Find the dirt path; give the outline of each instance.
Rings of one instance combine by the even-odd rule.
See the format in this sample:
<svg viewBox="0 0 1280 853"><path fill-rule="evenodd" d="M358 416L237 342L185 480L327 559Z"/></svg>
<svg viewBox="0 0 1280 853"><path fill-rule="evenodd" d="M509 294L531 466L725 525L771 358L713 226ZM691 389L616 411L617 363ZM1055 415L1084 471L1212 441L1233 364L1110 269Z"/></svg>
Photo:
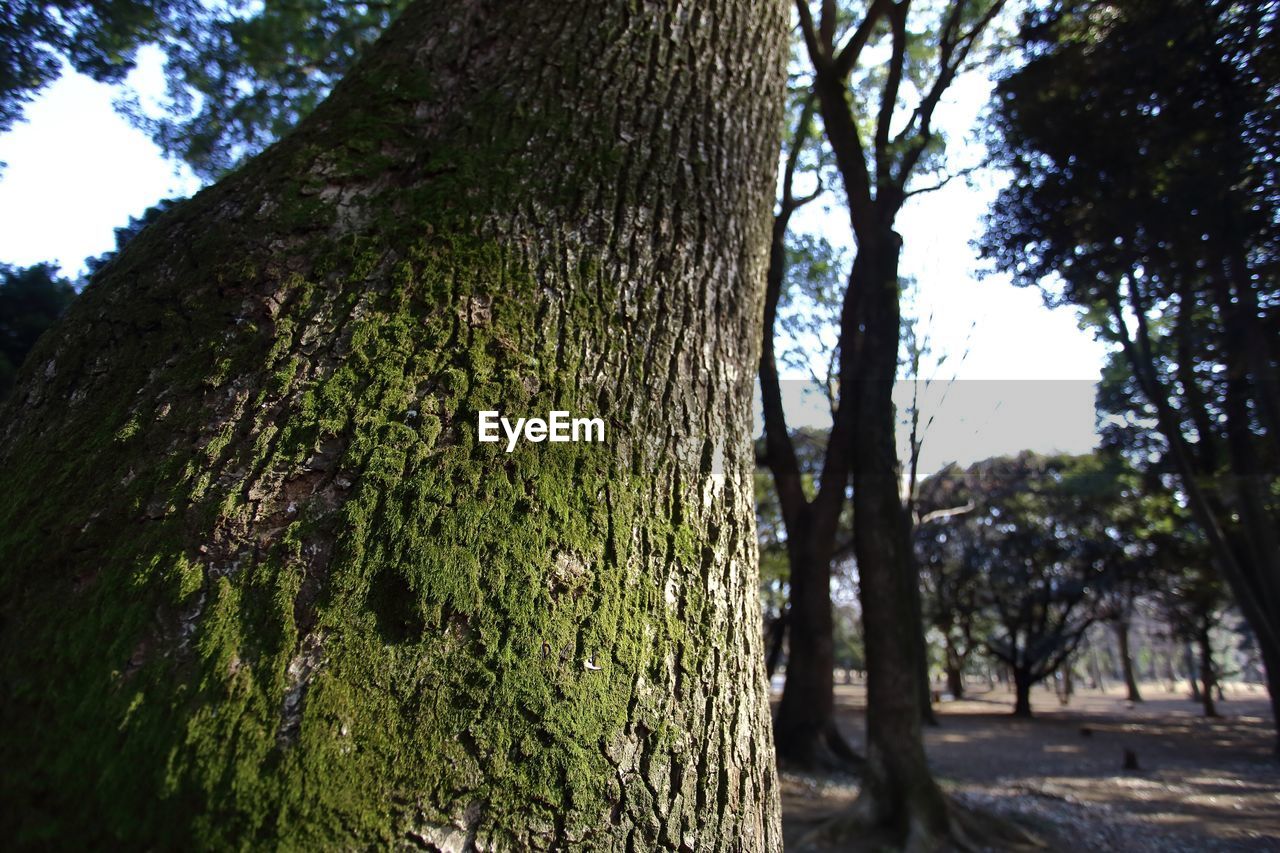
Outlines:
<svg viewBox="0 0 1280 853"><path fill-rule="evenodd" d="M1018 819L1061 851L1187 851L1280 850L1280 764L1271 753L1274 740L1268 703L1260 691L1229 690L1215 721L1199 717L1199 706L1156 685L1143 685L1145 702L1129 706L1118 692L1083 691L1064 709L1050 691L1037 691L1032 702L1037 719L1026 721L1010 718L1011 697L1002 691L938 705L941 726L926 731L927 750L937 775L960 801ZM852 777L816 777L787 773L783 777L784 832L791 845L822 817L854 801L858 784ZM843 732L862 749L864 693L858 686L836 688ZM1125 750L1131 751L1139 762L1137 771L1122 770Z"/></svg>

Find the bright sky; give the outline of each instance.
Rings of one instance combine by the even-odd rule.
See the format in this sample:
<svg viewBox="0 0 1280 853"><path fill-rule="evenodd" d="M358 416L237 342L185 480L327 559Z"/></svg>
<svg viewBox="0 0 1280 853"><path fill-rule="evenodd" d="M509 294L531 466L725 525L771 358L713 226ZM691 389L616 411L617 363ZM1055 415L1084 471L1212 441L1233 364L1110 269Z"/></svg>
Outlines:
<svg viewBox="0 0 1280 853"><path fill-rule="evenodd" d="M960 178L942 190L916 197L900 216L898 228L905 241L902 272L917 279L918 292L913 314L931 318L926 328L934 354L948 354L943 368L922 373L933 380L926 409L935 419L926 439L922 471L927 472L952 459L963 464L997 454L1024 450L1086 452L1095 445L1093 391L1102 363L1104 348L1078 327L1072 311L1044 309L1039 292L1014 288L1002 277L977 278L978 262L969 241L979 236L983 215L998 186L998 177L985 175L970 183ZM193 193L200 185L189 171L163 159L156 147L113 110L114 88L68 73L27 108L28 120L0 138L0 160L8 164L0 178L0 262L22 265L53 260L70 276L82 273L84 259L114 248L114 230L162 198ZM937 125L951 128L953 157L958 166L977 161L980 151L959 128L971 128L989 90L986 81L972 76L958 80L952 95L939 110ZM823 231L833 243L848 244L847 222L839 209L825 215L816 204L805 209L802 227ZM146 96L161 90L158 51L148 51L130 81ZM795 405L793 422L810 421L813 402ZM903 403L911 397L904 386Z"/></svg>

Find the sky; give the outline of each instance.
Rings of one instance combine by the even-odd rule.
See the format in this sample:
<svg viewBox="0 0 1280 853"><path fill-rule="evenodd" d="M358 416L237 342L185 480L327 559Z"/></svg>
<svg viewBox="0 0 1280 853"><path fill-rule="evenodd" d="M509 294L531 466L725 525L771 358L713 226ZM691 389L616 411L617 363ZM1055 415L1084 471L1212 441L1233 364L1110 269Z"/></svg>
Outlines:
<svg viewBox="0 0 1280 853"><path fill-rule="evenodd" d="M943 189L910 199L897 224L904 241L901 271L918 283L911 311L921 320L935 357L946 354L942 367L926 366L921 377L931 380L922 409L928 427L920 467L925 474L950 461L968 462L1025 449L1081 453L1096 446L1093 397L1105 350L1078 326L1072 309L1047 310L1037 290L1015 288L1002 276L979 277L980 264L970 243L981 233L983 215L999 187L999 176L980 172L972 180L956 179ZM0 262L23 266L52 260L69 276L82 274L84 259L114 248L114 230L162 198L193 194L201 185L188 169L165 159L153 143L112 109L118 89L69 72L27 107L26 120L0 138L0 161L7 164L0 176ZM958 167L979 161L982 153L966 129L974 127L991 84L977 75L960 78L938 112L937 126L950 128L952 162ZM847 221L841 210L814 204L802 210L797 223L839 245L849 245ZM163 90L159 51L144 50L139 67L127 82L146 98ZM823 422L823 402L801 392L798 380L787 394L792 425ZM905 382L898 393L904 408L913 396Z"/></svg>

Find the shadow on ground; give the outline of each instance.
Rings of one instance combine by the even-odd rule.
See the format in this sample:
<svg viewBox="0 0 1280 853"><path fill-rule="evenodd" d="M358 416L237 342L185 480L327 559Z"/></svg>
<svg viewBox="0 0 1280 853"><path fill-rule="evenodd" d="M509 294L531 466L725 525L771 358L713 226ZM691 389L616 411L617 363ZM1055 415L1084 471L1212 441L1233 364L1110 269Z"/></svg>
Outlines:
<svg viewBox="0 0 1280 853"><path fill-rule="evenodd" d="M1200 718L1198 705L1150 684L1143 689L1148 701L1131 706L1116 692L1084 691L1063 708L1050 691L1038 692L1033 701L1036 720L1014 720L1009 714L1013 698L1001 691L938 705L941 726L926 731L927 751L937 776L958 802L1012 819L1038 833L1054 849L1064 851L1185 851L1280 850L1280 766L1272 752L1275 739L1265 693L1237 689L1220 706L1221 719ZM784 835L789 847L832 812L850 805L857 794L857 780L850 776L782 774ZM861 749L865 695L859 685L837 687L840 725L847 736ZM883 839L865 838L852 849L875 849ZM1138 770L1123 770L1126 750L1136 758Z"/></svg>

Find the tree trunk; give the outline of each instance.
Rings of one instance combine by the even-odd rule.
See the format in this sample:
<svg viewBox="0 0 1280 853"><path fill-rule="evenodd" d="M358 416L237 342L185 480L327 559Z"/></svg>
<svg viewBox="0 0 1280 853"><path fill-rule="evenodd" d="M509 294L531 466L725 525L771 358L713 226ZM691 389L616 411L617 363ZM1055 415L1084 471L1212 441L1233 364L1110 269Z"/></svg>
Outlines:
<svg viewBox="0 0 1280 853"><path fill-rule="evenodd" d="M1127 689L1127 700L1133 702L1139 702L1143 701L1137 684L1130 652L1129 637L1130 626L1127 618L1116 619L1113 624L1117 639L1124 681Z"/></svg>
<svg viewBox="0 0 1280 853"><path fill-rule="evenodd" d="M785 764L801 768L842 767L851 762L860 763L861 757L854 753L836 727L834 701L834 641L832 605L830 595L830 555L819 550L803 528L796 528L801 532L798 539L789 532L790 585L789 638L786 680L773 725L774 736L780 760Z"/></svg>
<svg viewBox="0 0 1280 853"><path fill-rule="evenodd" d="M832 605L830 597L831 562L848 480L847 453L842 441L850 426L848 416L837 416L823 464L818 494L811 501L805 496L804 479L787 426L775 353L775 320L786 277L786 238L789 220L799 204L792 194L792 180L809 113L805 108L783 176L781 207L773 222L765 300L762 314L763 344L759 367L766 453L787 532L789 573L788 632L790 636L787 676L774 723L775 740L779 762L802 769L844 769L861 761L837 729L834 713L834 642Z"/></svg>
<svg viewBox="0 0 1280 853"><path fill-rule="evenodd" d="M787 623L789 619L789 606L784 606L778 616L770 625L768 635L768 645L766 653L766 676L771 681L780 664L787 631Z"/></svg>
<svg viewBox="0 0 1280 853"><path fill-rule="evenodd" d="M1187 672L1187 676L1190 688L1190 700L1197 703L1201 702L1199 683L1197 675L1198 669L1195 660L1195 656L1190 643L1184 643L1184 662Z"/></svg>
<svg viewBox="0 0 1280 853"><path fill-rule="evenodd" d="M900 324L898 261L902 241L895 232L886 229L873 240L860 240L852 281L863 332L851 341L851 395L855 406L854 525L867 665L867 767L857 809L863 818L897 827L910 849L926 849L949 831L946 805L926 763L921 730L922 713L919 668L921 626L907 583L915 583L913 561L907 551L904 530L907 520L899 495L893 389L896 374Z"/></svg>
<svg viewBox="0 0 1280 853"><path fill-rule="evenodd" d="M907 509L903 511L905 534L903 552L909 568L903 575L904 590L903 595L909 598L913 615L915 655L922 722L926 725L938 727L939 723L933 705L933 691L931 682L927 640L925 634L922 598L920 588L919 571L911 538L911 518Z"/></svg>
<svg viewBox="0 0 1280 853"><path fill-rule="evenodd" d="M1212 648L1208 629L1203 629L1198 633L1197 641L1199 649L1199 665L1200 677L1202 685L1200 693L1204 716L1208 718L1214 718L1218 716L1214 702L1213 693L1216 682L1212 654Z"/></svg>
<svg viewBox="0 0 1280 853"><path fill-rule="evenodd" d="M299 130L232 176L165 215L95 278L58 330L44 339L0 420L1 780L4 838L20 846L71 840L90 848L390 847L771 850L781 846L757 598L749 425L784 70L786 12L782 3L721 0L708 9L624 2L415 2ZM525 418L558 409L607 422L603 442L505 446L477 441L477 411Z"/></svg>
<svg viewBox="0 0 1280 853"><path fill-rule="evenodd" d="M946 670L946 674L948 691L955 700L963 699L965 694L964 679L962 670L959 664L954 663L949 660Z"/></svg>
<svg viewBox="0 0 1280 853"><path fill-rule="evenodd" d="M1024 669L1015 667L1013 671L1013 677L1015 693L1015 705L1013 713L1015 717L1024 718L1032 718L1032 712L1030 697L1030 693L1033 683L1030 672Z"/></svg>

